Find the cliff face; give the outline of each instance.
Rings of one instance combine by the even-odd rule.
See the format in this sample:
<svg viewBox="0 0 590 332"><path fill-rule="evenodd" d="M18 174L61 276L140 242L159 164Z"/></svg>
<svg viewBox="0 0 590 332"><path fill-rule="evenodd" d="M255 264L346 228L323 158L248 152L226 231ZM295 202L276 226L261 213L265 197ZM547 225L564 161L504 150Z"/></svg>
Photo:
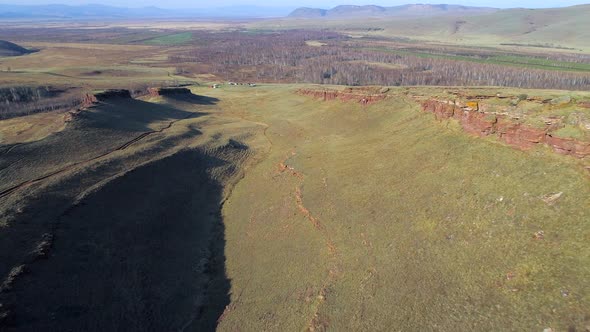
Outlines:
<svg viewBox="0 0 590 332"><path fill-rule="evenodd" d="M94 94L88 93L84 95L82 99L82 103L80 106L81 108L85 108L89 107L98 102L98 101Z"/></svg>
<svg viewBox="0 0 590 332"><path fill-rule="evenodd" d="M547 118L545 128L537 128L516 122L504 113L491 112L488 104L482 102L486 99L493 98L505 99L512 97L492 96L479 96L471 97L468 101L452 100L425 99L419 98L423 110L434 114L437 120L456 119L465 131L476 136L483 137L494 135L500 140L509 145L522 150L528 150L540 144L549 145L557 154L568 155L578 158L585 158L590 156L590 142L571 138L558 137L555 132L559 127L554 124L552 118ZM342 90L320 89L301 89L297 91L298 94L311 97L322 101L337 100L345 102L353 102L368 105L387 99L387 90L373 87L356 87ZM534 98L526 99L545 104L552 100L538 99Z"/></svg>
<svg viewBox="0 0 590 332"><path fill-rule="evenodd" d="M590 142L582 141L571 138L564 138L556 137L552 132L552 127L549 125L544 129L535 128L511 121L500 115L478 111L479 107L478 103L474 102L469 102L464 105L459 102L430 99L422 102L423 110L433 113L438 120L450 119L451 118L458 120L462 127L465 131L482 137L492 135L496 135L499 139L507 144L520 149L525 150L532 148L540 144L545 144L551 147L557 153L565 155L570 155L579 158L584 158L590 155Z"/></svg>
<svg viewBox="0 0 590 332"><path fill-rule="evenodd" d="M307 89L302 89L298 90L297 94L308 96L325 101L332 100L338 100L348 102L355 102L366 105L381 101L385 99L387 95L383 93L376 93L369 88L349 88L344 91L324 89L325 90Z"/></svg>

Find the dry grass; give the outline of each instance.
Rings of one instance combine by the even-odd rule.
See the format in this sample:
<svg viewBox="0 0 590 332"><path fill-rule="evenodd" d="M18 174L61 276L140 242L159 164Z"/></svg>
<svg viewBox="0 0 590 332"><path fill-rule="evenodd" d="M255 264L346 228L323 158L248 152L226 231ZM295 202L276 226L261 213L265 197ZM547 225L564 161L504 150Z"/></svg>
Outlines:
<svg viewBox="0 0 590 332"><path fill-rule="evenodd" d="M293 330L311 327L338 330L382 330L395 325L403 330L542 330L548 327L558 329L585 326L584 313L590 302L585 293L587 255L583 240L589 232L584 223L587 212L588 178L583 168L571 159L559 157L542 149L524 153L494 142L469 137L461 131L439 124L402 95L403 89L393 89L389 100L366 107L338 102L323 102L295 96L291 87L277 86L257 88L256 93L240 87L196 91L218 97L224 110L267 125L266 135L271 145L268 156L246 174L225 206L227 271L232 281L232 306L219 325L220 330ZM541 199L554 192L564 193L551 207Z"/></svg>
<svg viewBox="0 0 590 332"><path fill-rule="evenodd" d="M3 59L0 69L3 70L0 85L38 85L39 83L66 86L77 86L97 88L129 88L134 85L143 84L151 84L155 86L164 82L187 81L186 77L174 75L175 67L167 63L166 51L160 47L136 45L83 44L77 43L68 44L58 43L29 43L28 46L40 48L39 52L25 56L8 58ZM10 67L10 72L4 71ZM92 74L96 72L101 74Z"/></svg>
<svg viewBox="0 0 590 332"><path fill-rule="evenodd" d="M65 114L62 112L50 112L48 113L42 113L5 120L0 121L0 145L9 145L40 140L56 132L63 130L66 124L65 119Z"/></svg>

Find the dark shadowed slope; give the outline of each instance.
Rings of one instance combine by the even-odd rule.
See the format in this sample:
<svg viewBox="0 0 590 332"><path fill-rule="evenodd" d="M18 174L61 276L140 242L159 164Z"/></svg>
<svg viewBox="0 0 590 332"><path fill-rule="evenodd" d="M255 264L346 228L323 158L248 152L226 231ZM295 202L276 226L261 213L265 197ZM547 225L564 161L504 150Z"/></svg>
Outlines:
<svg viewBox="0 0 590 332"><path fill-rule="evenodd" d="M30 265L26 274L14 289L6 296L14 311L14 331L55 331L60 330L83 331L150 331L179 330L185 326L214 328L215 321L229 301L227 295L229 283L224 274L223 231L219 210L222 193L222 185L208 178L207 169L221 165L225 162L196 150L182 152L140 168L116 179L65 212L54 222L53 247L49 258ZM207 300L207 288L214 288L219 297ZM208 317L199 315L200 310L207 313ZM201 309L206 303L209 311Z"/></svg>
<svg viewBox="0 0 590 332"><path fill-rule="evenodd" d="M0 177L5 189L12 186L0 199L0 272L4 278L0 285L0 331L149 331L188 330L209 331L214 329L218 318L228 303L229 280L225 277L224 228L221 222L221 206L251 152L246 144L231 136L232 130L217 131L230 122L236 135L245 136L235 118L215 117L217 99L186 95L172 95L140 100L117 97L107 98L81 113L62 131L39 141L16 146L0 155Z"/></svg>
<svg viewBox="0 0 590 332"><path fill-rule="evenodd" d="M18 56L31 53L33 51L31 51L16 44L8 41L2 40L0 40L0 56Z"/></svg>

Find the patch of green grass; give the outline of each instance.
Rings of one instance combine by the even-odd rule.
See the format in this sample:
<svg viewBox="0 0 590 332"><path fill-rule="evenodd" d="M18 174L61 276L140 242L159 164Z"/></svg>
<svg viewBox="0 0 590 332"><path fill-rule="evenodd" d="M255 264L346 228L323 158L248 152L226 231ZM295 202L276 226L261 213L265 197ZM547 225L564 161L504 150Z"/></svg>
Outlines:
<svg viewBox="0 0 590 332"><path fill-rule="evenodd" d="M289 86L270 86L254 90L241 87L214 90L199 88L194 91L218 98L224 113L265 125L263 136L269 142L258 164L248 169L223 209L226 232L227 274L232 283L232 302L217 329L222 330L304 330L308 328L335 330L386 330L392 326L407 331L508 330L566 330L571 326L583 328L590 299L585 293L590 253L586 244L590 231L585 222L590 216L586 202L590 193L586 177L574 161L540 149L529 152L519 151L495 141L472 137L446 123L440 123L401 93L404 89L392 88L388 100L365 107L355 102L322 101L296 95ZM552 206L543 201L542 196L563 191L563 196ZM503 94L534 93L530 91L492 90ZM544 239L533 238L538 231L543 231Z"/></svg>
<svg viewBox="0 0 590 332"><path fill-rule="evenodd" d="M564 127L557 130L552 133L556 136L564 138L572 138L581 139L585 138L585 133L579 127L570 125L565 125Z"/></svg>
<svg viewBox="0 0 590 332"><path fill-rule="evenodd" d="M178 33L157 37L143 41L144 44L155 45L170 45L183 44L189 42L193 40L193 36L192 32L184 32Z"/></svg>
<svg viewBox="0 0 590 332"><path fill-rule="evenodd" d="M563 71L590 72L590 64L584 63L578 63L561 61L513 55L492 55L487 57L471 56L448 54L440 54L409 50L403 50L380 48L365 48L369 50L386 52L400 55L411 56L422 58L443 59L447 60L464 61L488 64L505 65L537 69Z"/></svg>
<svg viewBox="0 0 590 332"><path fill-rule="evenodd" d="M586 63L580 63L560 61L554 60L520 56L498 55L493 56L488 59L499 64L505 64L524 65L528 67L543 69L567 70L570 71L590 71L590 64Z"/></svg>

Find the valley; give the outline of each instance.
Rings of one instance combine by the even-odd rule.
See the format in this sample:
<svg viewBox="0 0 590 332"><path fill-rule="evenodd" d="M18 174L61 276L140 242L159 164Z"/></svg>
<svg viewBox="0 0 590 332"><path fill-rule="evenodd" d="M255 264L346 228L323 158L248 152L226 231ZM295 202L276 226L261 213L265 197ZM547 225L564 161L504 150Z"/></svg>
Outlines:
<svg viewBox="0 0 590 332"><path fill-rule="evenodd" d="M411 97L433 92L426 89L394 88L384 93L385 98L367 104L353 98L334 100L298 95L302 86L269 85L257 87L254 94L250 87L190 87L191 93L135 99L109 95L72 119L65 129L36 142L19 145L4 151L2 177L14 181L2 184L3 218L6 227L4 271L24 268L0 295L12 330L52 329L52 325L91 330L131 328L159 330L158 326L211 326L219 315L219 330L253 330L345 328L380 329L393 325L409 329L504 329L510 327L583 326L588 300L585 294L584 244L588 235L582 221L588 209L588 172L582 158L563 157L542 144L523 152L493 137L483 139L470 136L453 119L440 122ZM111 281L114 293L95 292L99 277ZM36 307L30 300L58 299L55 305ZM97 307L106 297L118 305L106 311ZM157 283L164 298L139 285ZM138 318L113 318L112 314L134 311ZM160 257L174 257L180 266L165 266ZM137 118L134 112L153 112L154 119ZM148 312L163 316L157 321L143 321ZM216 305L198 309L209 296ZM69 292L83 293L64 304ZM170 317L169 300L179 306ZM100 277L101 266L109 267L110 274ZM71 274L73 264L86 274ZM485 92L474 89L461 92L476 95ZM81 289L64 289L75 281ZM112 200L125 192L126 200ZM135 279L153 275L154 281ZM203 294L198 284L208 284Z"/></svg>
<svg viewBox="0 0 590 332"><path fill-rule="evenodd" d="M590 57L584 28L562 39L567 29L553 17L582 26L588 6L528 10L467 7L414 5L401 7L341 6L335 9L303 8L284 18L188 20L181 17L92 20L58 18L1 20L0 62L0 331L587 331L590 327L590 227ZM519 23L530 21L545 25L527 33ZM510 22L502 32L495 21ZM153 13L149 8L128 11Z"/></svg>

